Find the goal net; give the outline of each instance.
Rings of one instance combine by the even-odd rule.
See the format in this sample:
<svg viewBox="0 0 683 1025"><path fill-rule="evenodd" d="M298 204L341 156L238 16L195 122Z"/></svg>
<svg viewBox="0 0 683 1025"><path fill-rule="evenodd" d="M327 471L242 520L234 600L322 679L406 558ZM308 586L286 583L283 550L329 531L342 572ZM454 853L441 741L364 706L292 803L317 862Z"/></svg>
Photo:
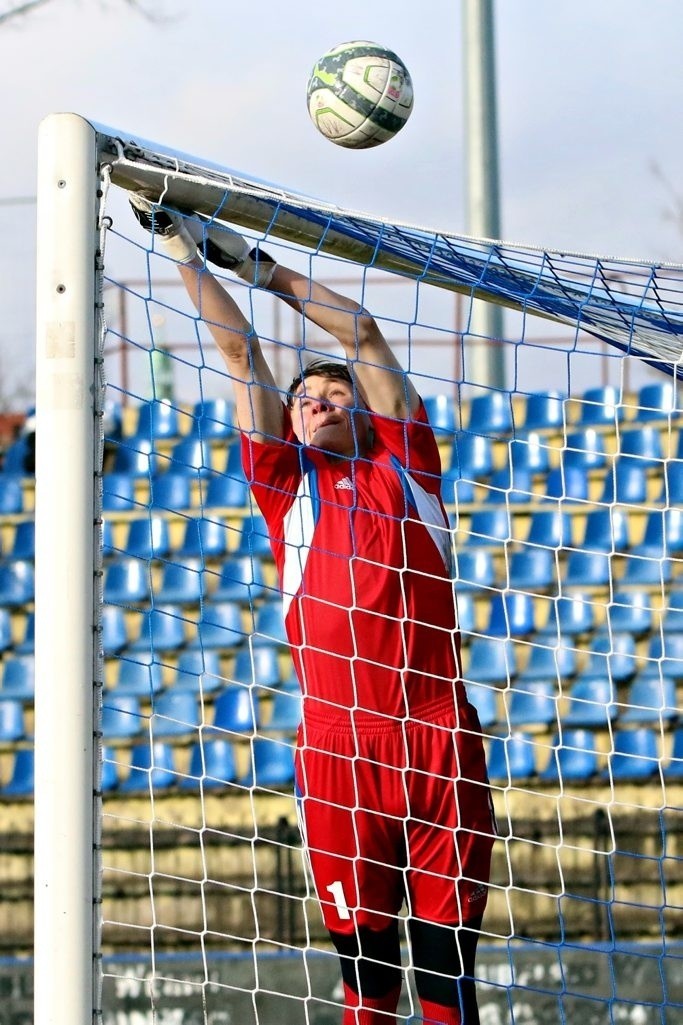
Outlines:
<svg viewBox="0 0 683 1025"><path fill-rule="evenodd" d="M683 347L683 268L571 254L469 238L352 213L69 115L53 115L41 125L38 274L35 653L36 659L36 1021L73 1024L94 1014L107 1025L165 1021L328 1025L341 1020L342 986L297 826L293 754L302 698L287 642L273 551L240 458L230 378L158 237L141 230L128 205L133 191L216 226L229 225L279 261L333 287L370 311L423 400L438 444L467 696L478 711L498 829L475 972L481 1025L570 1022L672 1025L683 1016L683 876L681 865L683 774L683 410L678 385ZM290 380L313 358L340 358L337 342L273 295L216 271L253 326L283 397ZM400 925L405 975L398 1020L422 1021L403 916ZM504 307L504 337L481 338L473 311L482 299ZM492 349L502 358L506 387L493 389L481 375L479 353Z"/></svg>

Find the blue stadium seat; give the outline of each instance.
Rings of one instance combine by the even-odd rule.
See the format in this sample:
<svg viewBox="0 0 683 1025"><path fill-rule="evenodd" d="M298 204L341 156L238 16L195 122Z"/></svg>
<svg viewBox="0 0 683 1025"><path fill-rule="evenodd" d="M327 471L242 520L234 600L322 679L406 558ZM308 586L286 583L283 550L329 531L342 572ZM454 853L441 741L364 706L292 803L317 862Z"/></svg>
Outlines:
<svg viewBox="0 0 683 1025"><path fill-rule="evenodd" d="M464 590L460 589L456 595L456 603L458 626L459 631L464 634L468 634L474 632L476 627L476 606L474 593L470 590Z"/></svg>
<svg viewBox="0 0 683 1025"><path fill-rule="evenodd" d="M156 695L153 700L151 723L152 736L156 738L177 737L185 737L198 729L201 723L201 712L197 694L185 688L171 688Z"/></svg>
<svg viewBox="0 0 683 1025"><path fill-rule="evenodd" d="M208 479L203 497L203 505L204 509L225 508L243 508L247 506L249 498L249 487L245 475L241 472L232 475L224 474L214 474Z"/></svg>
<svg viewBox="0 0 683 1025"><path fill-rule="evenodd" d="M110 563L105 569L103 591L104 602L110 605L116 605L126 607L137 605L148 600L150 591L150 573L148 564L140 559L136 558L120 558Z"/></svg>
<svg viewBox="0 0 683 1025"><path fill-rule="evenodd" d="M624 419L625 413L622 397L621 390L611 385L604 385L586 389L581 399L581 410L578 420L580 424L593 426L600 425L613 426Z"/></svg>
<svg viewBox="0 0 683 1025"><path fill-rule="evenodd" d="M130 750L130 766L127 774L120 784L119 791L127 793L138 791L163 790L178 784L180 780L175 768L174 750L170 743L161 741L151 743L147 740L133 745Z"/></svg>
<svg viewBox="0 0 683 1025"><path fill-rule="evenodd" d="M476 709L482 730L485 730L497 724L499 718L498 713L498 697L499 691L497 687L493 685L468 681L466 685L466 689L468 700Z"/></svg>
<svg viewBox="0 0 683 1025"><path fill-rule="evenodd" d="M493 557L491 551L482 547L469 548L465 547L455 551L455 582L456 592L467 590L478 590L492 587L495 581L495 569Z"/></svg>
<svg viewBox="0 0 683 1025"><path fill-rule="evenodd" d="M232 733L253 732L259 724L259 708L258 701L254 696L254 691L248 686L232 685L216 696L214 703L213 728Z"/></svg>
<svg viewBox="0 0 683 1025"><path fill-rule="evenodd" d="M265 520L261 514L255 514L244 518L242 529L236 551L236 555L262 556L272 558L272 552Z"/></svg>
<svg viewBox="0 0 683 1025"><path fill-rule="evenodd" d="M550 466L548 445L538 432L533 431L522 436L513 438L508 445L510 463L515 470L525 470L535 474L546 474Z"/></svg>
<svg viewBox="0 0 683 1025"><path fill-rule="evenodd" d="M654 615L652 604L652 598L648 589L616 590L607 609L607 617L609 626L613 632L628 632L637 637L645 636L653 629Z"/></svg>
<svg viewBox="0 0 683 1025"><path fill-rule="evenodd" d="M270 718L261 728L262 730L283 732L289 734L295 734L301 719L301 712L302 698L300 688L296 687L285 687L275 693L273 700Z"/></svg>
<svg viewBox="0 0 683 1025"><path fill-rule="evenodd" d="M430 423L438 437L440 432L455 432L457 426L456 403L453 396L445 394L427 396L422 400Z"/></svg>
<svg viewBox="0 0 683 1025"><path fill-rule="evenodd" d="M180 786L184 788L196 787L201 783L202 789L219 789L236 780L237 774L235 755L233 747L228 739L217 737L205 737L199 742L195 743L192 747L188 773L180 782Z"/></svg>
<svg viewBox="0 0 683 1025"><path fill-rule="evenodd" d="M111 473L103 474L102 493L103 512L116 511L129 511L135 508L135 485L134 478L126 472Z"/></svg>
<svg viewBox="0 0 683 1025"><path fill-rule="evenodd" d="M13 645L15 654L33 654L35 645L35 613L31 611L25 614L20 640Z"/></svg>
<svg viewBox="0 0 683 1025"><path fill-rule="evenodd" d="M670 757L664 764L664 775L666 780L679 781L683 781L683 725L679 725L674 731Z"/></svg>
<svg viewBox="0 0 683 1025"><path fill-rule="evenodd" d="M465 677L466 683L494 683L507 684L517 673L515 654L513 646L508 639L492 637L474 636L467 650L467 661Z"/></svg>
<svg viewBox="0 0 683 1025"><path fill-rule="evenodd" d="M525 401L525 407L524 430L547 430L565 428L565 404L566 396L554 391L528 394Z"/></svg>
<svg viewBox="0 0 683 1025"><path fill-rule="evenodd" d="M99 789L101 793L106 794L115 791L118 787L118 769L115 751L109 746L103 745L101 753L101 763L99 769Z"/></svg>
<svg viewBox="0 0 683 1025"><path fill-rule="evenodd" d="M8 697L0 692L0 743L4 744L17 742L25 737L24 710L24 704L21 700Z"/></svg>
<svg viewBox="0 0 683 1025"><path fill-rule="evenodd" d="M594 732L587 729L569 729L563 731L562 736L556 736L553 740L553 748L547 763L540 775L544 782L562 781L564 783L585 783L597 775L599 767L599 757Z"/></svg>
<svg viewBox="0 0 683 1025"><path fill-rule="evenodd" d="M631 685L625 703L628 707L620 713L619 718L620 723L628 723L672 722L678 715L676 692L676 681L670 677L662 677L653 674L637 678Z"/></svg>
<svg viewBox="0 0 683 1025"><path fill-rule="evenodd" d="M673 573L672 560L668 558L662 558L655 550L642 548L639 550L634 547L626 556L619 583L620 587L638 586L643 587L651 586L660 588L671 581Z"/></svg>
<svg viewBox="0 0 683 1025"><path fill-rule="evenodd" d="M125 657L121 657L116 663L115 672L115 688L110 694L111 704L122 698L133 698L151 699L153 695L159 693L163 686L163 674L162 665L156 661L134 659L130 654L126 653Z"/></svg>
<svg viewBox="0 0 683 1025"><path fill-rule="evenodd" d="M488 508L478 508L472 513L467 540L467 545L486 545L491 546L509 540L512 534L512 526L509 512L506 506L495 506Z"/></svg>
<svg viewBox="0 0 683 1025"><path fill-rule="evenodd" d="M181 606L172 605L160 605L142 611L139 616L138 632L128 644L128 651L137 652L143 651L157 654L177 651L185 644L185 621Z"/></svg>
<svg viewBox="0 0 683 1025"><path fill-rule="evenodd" d="M253 742L251 765L250 769L240 781L245 787L276 787L290 785L294 780L294 752L291 744L278 739L265 737L256 737Z"/></svg>
<svg viewBox="0 0 683 1025"><path fill-rule="evenodd" d="M226 523L218 517L198 517L188 519L184 527L183 536L178 552L180 556L196 557L205 559L222 557L227 551L228 529Z"/></svg>
<svg viewBox="0 0 683 1025"><path fill-rule="evenodd" d="M536 763L535 746L531 737L522 732L518 732L506 737L490 737L488 749L488 774L491 782L503 785L513 783L518 783L529 779L536 774Z"/></svg>
<svg viewBox="0 0 683 1025"><path fill-rule="evenodd" d="M607 677L617 682L626 682L634 676L638 668L636 642L632 632L612 632L607 628L598 628L589 644L588 659L580 675L590 677Z"/></svg>
<svg viewBox="0 0 683 1025"><path fill-rule="evenodd" d="M11 608L21 607L32 603L34 599L34 564L32 560L16 560L8 563L0 564L0 606Z"/></svg>
<svg viewBox="0 0 683 1025"><path fill-rule="evenodd" d="M123 548L124 554L135 559L142 560L160 559L168 555L170 548L169 526L167 518L157 514L131 520L128 524Z"/></svg>
<svg viewBox="0 0 683 1025"><path fill-rule="evenodd" d="M622 457L627 455L637 460L646 468L657 468L663 472L664 450L660 430L654 426L642 424L627 430L622 430L619 441L619 452Z"/></svg>
<svg viewBox="0 0 683 1025"><path fill-rule="evenodd" d="M133 479L150 478L157 472L158 457L150 440L141 438L128 438L117 444L114 454L112 466L112 474L125 475Z"/></svg>
<svg viewBox="0 0 683 1025"><path fill-rule="evenodd" d="M586 551L622 552L631 547L628 517L624 510L616 507L592 509L586 514L583 535L579 546Z"/></svg>
<svg viewBox="0 0 683 1025"><path fill-rule="evenodd" d="M114 528L111 520L107 519L103 519L101 525L101 545L103 558L107 559L119 554L114 542Z"/></svg>
<svg viewBox="0 0 683 1025"><path fill-rule="evenodd" d="M636 413L637 420L641 422L658 419L663 420L671 417L676 418L681 415L681 409L676 400L676 390L674 384L668 381L664 381L642 385L638 393Z"/></svg>
<svg viewBox="0 0 683 1025"><path fill-rule="evenodd" d="M588 499L589 480L587 474L579 467L570 465L557 467L550 469L547 475L545 485L545 493L548 498L567 499L584 501Z"/></svg>
<svg viewBox="0 0 683 1025"><path fill-rule="evenodd" d="M562 452L562 464L565 469L571 467L578 468L585 472L595 469L602 469L606 463L606 444L604 435L592 427L587 427L571 433L567 438L566 445Z"/></svg>
<svg viewBox="0 0 683 1025"><path fill-rule="evenodd" d="M255 685L260 687L273 688L278 687L281 681L281 676L279 662L279 649L275 644L244 647L237 652L231 675L236 682L250 686Z"/></svg>
<svg viewBox="0 0 683 1025"><path fill-rule="evenodd" d="M613 686L607 677L593 678L581 677L572 684L568 696L566 710L562 716L563 725L588 728L607 730L610 721L616 717L617 709L614 700Z"/></svg>
<svg viewBox="0 0 683 1025"><path fill-rule="evenodd" d="M514 428L511 394L501 390L490 390L471 399L469 405L469 415L467 419L467 427L470 432L491 437L509 433Z"/></svg>
<svg viewBox="0 0 683 1025"><path fill-rule="evenodd" d="M209 442L196 437L186 437L174 444L171 450L170 459L171 461L166 472L179 473L184 473L190 476L207 476L212 473L212 450Z"/></svg>
<svg viewBox="0 0 683 1025"><path fill-rule="evenodd" d="M285 646L288 642L284 624L282 602L278 599L263 603L254 616L254 632L252 638L252 644L258 646L266 644L270 645L274 643Z"/></svg>
<svg viewBox="0 0 683 1025"><path fill-rule="evenodd" d="M664 477L661 490L657 501L659 505L666 507L680 507L683 503L683 461L680 457L673 460L666 460L664 468ZM683 438L683 430L679 434L679 438Z"/></svg>
<svg viewBox="0 0 683 1025"><path fill-rule="evenodd" d="M241 447L241 443L238 436L234 442L229 443L226 447L226 452L225 461L220 470L229 476L239 476L239 474L244 472L242 464Z"/></svg>
<svg viewBox="0 0 683 1025"><path fill-rule="evenodd" d="M192 410L192 423L189 435L206 439L225 440L232 438L236 432L233 425L234 415L232 404L224 398L202 399L195 403Z"/></svg>
<svg viewBox="0 0 683 1025"><path fill-rule="evenodd" d="M605 552L574 550L570 550L564 568L563 579L565 586L570 588L603 587L609 584L611 579L611 555Z"/></svg>
<svg viewBox="0 0 683 1025"><path fill-rule="evenodd" d="M662 621L662 628L665 633L672 632L678 632L683 633L683 589L680 585L672 586L669 591L666 607L663 612Z"/></svg>
<svg viewBox="0 0 683 1025"><path fill-rule="evenodd" d="M35 757L33 748L19 748L14 751L12 767L10 779L1 790L2 797L15 797L19 798L32 796L34 790L35 772Z"/></svg>
<svg viewBox="0 0 683 1025"><path fill-rule="evenodd" d="M26 437L20 437L9 445L4 454L3 459L3 472L7 474L22 476L30 476L26 468L30 453L28 443Z"/></svg>
<svg viewBox="0 0 683 1025"><path fill-rule="evenodd" d="M520 591L530 591L536 593L547 589L552 586L556 589L557 574L554 552L547 548L526 546L513 552L509 559L509 577L508 581L510 588Z"/></svg>
<svg viewBox="0 0 683 1025"><path fill-rule="evenodd" d="M232 649L242 644L246 636L240 607L237 603L229 602L206 602L203 607L200 619L196 624L191 634L188 647L206 649Z"/></svg>
<svg viewBox="0 0 683 1025"><path fill-rule="evenodd" d="M181 511L191 508L192 501L191 478L186 474L168 471L153 477L150 482L149 495L149 506L153 509L162 509L170 511Z"/></svg>
<svg viewBox="0 0 683 1025"><path fill-rule="evenodd" d="M662 634L654 633L651 637L648 645L647 656L649 667L664 676L671 677L678 681L683 679L683 635L676 633L667 632Z"/></svg>
<svg viewBox="0 0 683 1025"><path fill-rule="evenodd" d="M180 434L178 411L169 401L155 399L138 406L137 419L133 438L153 441L162 439L169 440L176 438Z"/></svg>
<svg viewBox="0 0 683 1025"><path fill-rule="evenodd" d="M486 501L490 503L529 503L533 497L533 481L531 472L527 469L516 467L512 468L508 465L493 472L486 486Z"/></svg>
<svg viewBox="0 0 683 1025"><path fill-rule="evenodd" d="M185 563L168 562L163 565L160 582L154 593L155 601L166 604L189 605L198 604L203 598L205 586L205 577L203 563L198 559L190 559Z"/></svg>
<svg viewBox="0 0 683 1025"><path fill-rule="evenodd" d="M531 647L526 665L520 670L518 681L526 685L530 681L537 681L550 680L557 686L575 675L577 666L577 653L575 648L571 646L570 639L558 636L556 643L548 644L549 637L544 641L540 634Z"/></svg>
<svg viewBox="0 0 683 1025"><path fill-rule="evenodd" d="M11 648L13 643L11 611L9 609L0 607L0 652L4 652Z"/></svg>
<svg viewBox="0 0 683 1025"><path fill-rule="evenodd" d="M658 742L654 730L647 727L639 727L632 729L617 730L614 734L614 749L608 756L608 767L603 774L604 778L620 782L646 781L659 774Z"/></svg>
<svg viewBox="0 0 683 1025"><path fill-rule="evenodd" d="M260 559L247 556L229 556L222 564L218 582L212 594L212 600L217 601L237 601L243 604L250 604L264 595L265 585L263 567Z"/></svg>
<svg viewBox="0 0 683 1025"><path fill-rule="evenodd" d="M447 505L456 505L460 506L470 504L475 501L475 486L473 481L462 477L458 468L447 469L442 475L441 482L441 493L443 501Z"/></svg>
<svg viewBox="0 0 683 1025"><path fill-rule="evenodd" d="M116 691L109 690L103 694L100 728L105 741L120 739L129 739L137 736L141 733L143 725L147 723L147 717L142 715L138 694L120 694Z"/></svg>
<svg viewBox="0 0 683 1025"><path fill-rule="evenodd" d="M683 552L683 508L674 507L662 509L652 510L648 515L642 543L634 547L634 553L655 558L678 555Z"/></svg>
<svg viewBox="0 0 683 1025"><path fill-rule="evenodd" d="M0 515L12 515L21 514L24 510L24 501L22 479L21 475L5 472L0 472Z"/></svg>
<svg viewBox="0 0 683 1025"><path fill-rule="evenodd" d="M122 607L104 605L101 610L101 644L104 656L109 657L117 654L127 645L128 635L124 611Z"/></svg>
<svg viewBox="0 0 683 1025"><path fill-rule="evenodd" d="M523 636L532 633L535 628L535 612L534 597L527 593L519 591L505 591L501 593L496 593L492 596L486 634L493 637Z"/></svg>
<svg viewBox="0 0 683 1025"><path fill-rule="evenodd" d="M462 478L472 481L488 478L493 469L493 443L492 438L481 434L466 432L459 432L453 442L448 469Z"/></svg>
<svg viewBox="0 0 683 1025"><path fill-rule="evenodd" d="M197 648L184 650L179 653L176 666L173 685L176 690L184 688L199 694L206 694L213 693L222 686L224 681L222 672L220 651L215 649L204 650Z"/></svg>
<svg viewBox="0 0 683 1025"><path fill-rule="evenodd" d="M557 723L557 698L558 690L556 682L550 680L522 681L518 679L509 694L509 705L508 714L509 722L512 726L533 727L546 727Z"/></svg>
<svg viewBox="0 0 683 1025"><path fill-rule="evenodd" d="M527 544L545 547L551 549L558 549L570 546L572 541L572 521L570 513L555 506L549 509L536 509L531 514L529 530L526 538Z"/></svg>
<svg viewBox="0 0 683 1025"><path fill-rule="evenodd" d="M631 455L621 455L614 459L613 467L606 472L600 502L606 504L618 503L626 505L640 506L646 501L647 493L647 469L642 461Z"/></svg>
<svg viewBox="0 0 683 1025"><path fill-rule="evenodd" d="M0 697L6 697L26 703L34 702L35 695L35 658L33 654L8 655L2 662L2 687L0 691Z"/></svg>

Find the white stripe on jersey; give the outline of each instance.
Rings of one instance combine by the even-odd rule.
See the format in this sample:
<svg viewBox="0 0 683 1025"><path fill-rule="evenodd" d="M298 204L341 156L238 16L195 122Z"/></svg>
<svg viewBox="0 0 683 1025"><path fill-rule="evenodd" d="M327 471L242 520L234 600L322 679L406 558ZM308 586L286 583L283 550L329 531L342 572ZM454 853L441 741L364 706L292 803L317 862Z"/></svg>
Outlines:
<svg viewBox="0 0 683 1025"><path fill-rule="evenodd" d="M284 518L284 536L285 548L282 585L283 613L285 618L292 601L300 589L307 559L309 554L317 517L310 486L309 473L305 473L300 482L294 502Z"/></svg>
<svg viewBox="0 0 683 1025"><path fill-rule="evenodd" d="M408 482L415 504L420 521L424 524L442 557L446 571L453 576L453 556L449 526L446 520L437 496L426 491L411 477L410 473L403 471L404 479Z"/></svg>

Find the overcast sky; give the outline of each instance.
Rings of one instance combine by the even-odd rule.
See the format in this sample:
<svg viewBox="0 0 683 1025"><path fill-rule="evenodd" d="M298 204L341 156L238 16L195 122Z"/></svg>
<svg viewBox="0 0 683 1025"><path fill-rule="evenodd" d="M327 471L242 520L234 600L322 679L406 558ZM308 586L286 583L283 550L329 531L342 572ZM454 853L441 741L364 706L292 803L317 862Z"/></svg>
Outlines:
<svg viewBox="0 0 683 1025"><path fill-rule="evenodd" d="M253 4L224 0L147 0L147 7L163 20L152 24L122 0L54 0L28 16L0 25L0 74L3 79L3 159L0 163L0 292L3 314L0 331L0 404L20 386L32 388L34 329L34 206L18 202L35 193L37 128L41 119L52 111L74 111L96 121L355 210L459 233L466 232L463 145L461 11L459 0L346 0L341 4L313 4L308 0L262 0ZM669 214L683 190L677 170L683 165L681 46L683 42L683 4L678 0L498 0L494 3L501 186L501 234L506 240L608 255L681 262L683 235ZM305 110L305 85L316 58L334 44L355 38L369 38L395 49L409 67L415 87L415 110L401 135L375 150L354 153L332 145L316 133Z"/></svg>

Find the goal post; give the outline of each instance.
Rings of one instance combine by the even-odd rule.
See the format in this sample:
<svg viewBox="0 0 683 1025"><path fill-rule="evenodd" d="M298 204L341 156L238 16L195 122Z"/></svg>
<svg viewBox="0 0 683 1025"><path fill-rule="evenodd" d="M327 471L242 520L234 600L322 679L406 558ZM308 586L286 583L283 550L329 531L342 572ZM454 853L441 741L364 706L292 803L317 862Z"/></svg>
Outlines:
<svg viewBox="0 0 683 1025"><path fill-rule="evenodd" d="M150 1023L169 1010L210 1025L269 1025L280 1020L331 1025L342 1001L296 832L291 764L298 692L273 599L278 589L271 554L240 468L226 375L157 240L140 229L127 206L131 191L215 225L228 224L310 273L340 279L377 318L430 410L443 463L443 496L453 542L465 685L480 713L500 830L480 951L482 1025L620 1020L631 1025L674 1025L683 960L677 810L683 797L683 741L673 737L681 702L683 654L666 614L683 610L683 472L680 382L683 345L683 267L556 252L403 224L345 210L70 114L53 114L41 124L39 143L36 366L35 753L35 1019L43 1025ZM283 393L303 357L329 354L330 338L281 314L276 297L223 277L254 322ZM497 302L507 313L504 353L511 386L505 392L473 377L467 360L473 301ZM102 703L118 711L134 697L134 729L107 737ZM632 742L644 721L656 749L620 748L621 720ZM405 995L399 1020L420 1020L412 990ZM121 419L110 438L102 424L111 398ZM112 599L106 589L115 563L124 583ZM105 636L105 610L118 612L116 638ZM194 707L161 701L191 689ZM662 698L631 689L643 677ZM636 762L650 765L647 778L629 775ZM260 776L263 756L273 776Z"/></svg>

